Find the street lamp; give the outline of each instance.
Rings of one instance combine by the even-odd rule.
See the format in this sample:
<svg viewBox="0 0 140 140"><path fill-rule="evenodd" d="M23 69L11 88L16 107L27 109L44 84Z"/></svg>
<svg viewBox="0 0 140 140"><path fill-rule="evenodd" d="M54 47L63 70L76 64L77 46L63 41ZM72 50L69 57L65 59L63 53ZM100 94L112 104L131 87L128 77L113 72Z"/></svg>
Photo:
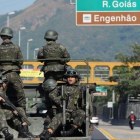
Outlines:
<svg viewBox="0 0 140 140"><path fill-rule="evenodd" d="M15 12L10 12L9 14L8 12L7 19L7 27L9 27L9 16L15 14Z"/></svg>
<svg viewBox="0 0 140 140"><path fill-rule="evenodd" d="M20 38L21 34L20 30L25 30L27 28L25 27L21 27L19 30L19 47L20 45Z"/></svg>
<svg viewBox="0 0 140 140"><path fill-rule="evenodd" d="M33 39L28 39L27 44L27 61L29 58L29 42L33 41Z"/></svg>
<svg viewBox="0 0 140 140"><path fill-rule="evenodd" d="M27 61L29 58L29 42L33 41L33 39L28 39L27 42ZM27 68L28 70L28 66L27 64Z"/></svg>
<svg viewBox="0 0 140 140"><path fill-rule="evenodd" d="M37 57L35 53L35 52L39 50L39 48L35 48L37 49L34 49L34 59L38 58Z"/></svg>

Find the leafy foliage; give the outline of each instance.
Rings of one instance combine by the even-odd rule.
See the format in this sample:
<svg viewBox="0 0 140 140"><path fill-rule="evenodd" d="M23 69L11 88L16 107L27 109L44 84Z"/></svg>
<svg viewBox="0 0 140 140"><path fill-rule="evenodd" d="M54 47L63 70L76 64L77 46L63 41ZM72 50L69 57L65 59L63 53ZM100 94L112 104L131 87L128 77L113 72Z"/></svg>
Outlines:
<svg viewBox="0 0 140 140"><path fill-rule="evenodd" d="M131 45L130 47L132 51L131 55L117 54L116 53L115 58L119 61L120 61L124 63L124 65L119 67L116 67L116 74L117 76L110 77L110 81L117 81L118 83L118 85L114 86L115 91L120 94L120 98L119 102L126 102L128 95L131 94L134 96L137 96L140 92L140 64L135 62L140 62L140 45L136 44Z"/></svg>

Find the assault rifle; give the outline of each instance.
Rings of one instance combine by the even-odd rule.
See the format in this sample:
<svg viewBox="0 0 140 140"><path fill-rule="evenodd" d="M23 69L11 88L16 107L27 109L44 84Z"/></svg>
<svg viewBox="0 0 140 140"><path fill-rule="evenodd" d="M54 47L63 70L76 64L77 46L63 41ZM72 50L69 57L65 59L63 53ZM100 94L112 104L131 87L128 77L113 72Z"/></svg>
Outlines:
<svg viewBox="0 0 140 140"><path fill-rule="evenodd" d="M2 97L9 106L15 111L17 111L19 117L22 117L20 118L30 126L31 124L24 116L15 106L11 103L7 97L1 94L0 93L0 97Z"/></svg>

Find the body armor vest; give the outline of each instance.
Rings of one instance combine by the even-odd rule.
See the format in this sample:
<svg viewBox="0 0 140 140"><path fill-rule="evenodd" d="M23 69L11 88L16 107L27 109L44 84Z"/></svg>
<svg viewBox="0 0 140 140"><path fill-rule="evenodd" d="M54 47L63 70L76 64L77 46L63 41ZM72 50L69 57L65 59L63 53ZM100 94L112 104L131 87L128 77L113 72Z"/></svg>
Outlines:
<svg viewBox="0 0 140 140"><path fill-rule="evenodd" d="M63 52L61 51L63 51L61 47L60 48L60 44L53 43L51 44L47 44L47 45L43 47L43 54L44 58L62 58L63 56Z"/></svg>
<svg viewBox="0 0 140 140"><path fill-rule="evenodd" d="M78 109L79 108L78 105L78 100L80 96L79 97L80 91L80 89L78 85L75 89L75 86L64 86L64 94L67 101L67 109Z"/></svg>
<svg viewBox="0 0 140 140"><path fill-rule="evenodd" d="M19 61L13 59L17 59L18 57L18 52L17 45L16 45L11 42L3 42L0 46L0 61L1 59L0 64L0 71L6 72L11 71L19 71L20 66L16 63Z"/></svg>
<svg viewBox="0 0 140 140"><path fill-rule="evenodd" d="M13 44L9 44L7 45L0 45L0 59L11 60L12 59L16 59L16 55L15 46Z"/></svg>

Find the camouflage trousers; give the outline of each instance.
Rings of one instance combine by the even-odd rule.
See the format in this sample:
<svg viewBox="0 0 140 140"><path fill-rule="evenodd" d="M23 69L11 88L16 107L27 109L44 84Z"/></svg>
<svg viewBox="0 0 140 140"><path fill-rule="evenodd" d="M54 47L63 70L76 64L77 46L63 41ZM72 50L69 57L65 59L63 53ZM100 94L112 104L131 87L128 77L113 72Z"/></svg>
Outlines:
<svg viewBox="0 0 140 140"><path fill-rule="evenodd" d="M19 107L23 107L25 110L26 106L26 102L25 95L23 88L23 84L21 79L18 73L16 72L9 72L11 73L6 73L6 75L8 79L7 95L7 96L13 100L14 99L16 99L17 105Z"/></svg>
<svg viewBox="0 0 140 140"><path fill-rule="evenodd" d="M8 128L7 121L7 120L11 120L11 118L15 127L18 126L20 126L21 125L23 121L20 119L22 118L20 118L14 114L12 110L6 109L0 109L0 131L4 130L4 129ZM19 107L16 108L25 116L25 112L23 108Z"/></svg>
<svg viewBox="0 0 140 140"><path fill-rule="evenodd" d="M81 126L84 121L85 117L85 112L82 110L78 110L74 111L72 113L66 112L66 119L70 119L73 118L73 124L79 127ZM51 129L55 132L56 129L62 124L63 118L62 113L58 113L55 117L53 117L52 121L48 126L48 127L46 128Z"/></svg>
<svg viewBox="0 0 140 140"><path fill-rule="evenodd" d="M55 111L56 113L56 109L48 109L50 110L46 110L48 111L47 114L46 118L44 122L44 129L47 129L47 126L51 123L52 119L56 114Z"/></svg>

